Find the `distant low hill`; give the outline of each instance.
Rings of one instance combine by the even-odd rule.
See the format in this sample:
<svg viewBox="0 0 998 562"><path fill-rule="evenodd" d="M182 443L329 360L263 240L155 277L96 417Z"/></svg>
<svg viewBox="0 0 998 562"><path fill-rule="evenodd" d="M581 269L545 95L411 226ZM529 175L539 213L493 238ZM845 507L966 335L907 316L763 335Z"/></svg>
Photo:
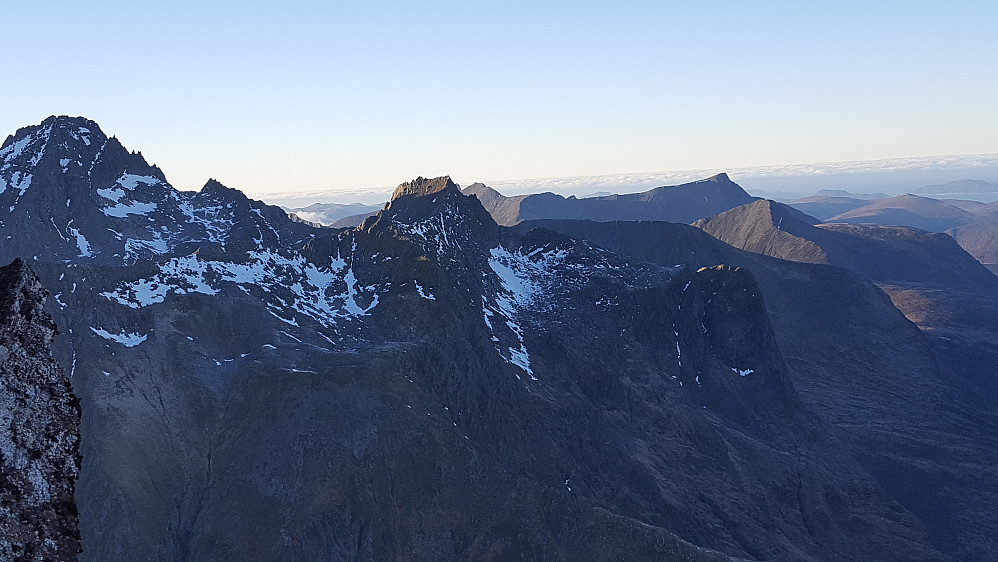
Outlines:
<svg viewBox="0 0 998 562"><path fill-rule="evenodd" d="M707 179L675 186L663 186L639 193L582 198L566 197L552 193L545 193L507 197L479 182L462 190L466 195L475 195L500 225L509 226L528 220L555 219L579 219L603 222L621 220L649 220L688 223L756 200L725 174L721 173Z"/></svg>
<svg viewBox="0 0 998 562"><path fill-rule="evenodd" d="M981 180L967 179L963 179L936 185L932 185L912 190L912 193L921 195L951 197L960 195L969 196L992 196L986 199L998 199L998 184Z"/></svg>
<svg viewBox="0 0 998 562"><path fill-rule="evenodd" d="M934 232L941 232L954 227L972 222L974 218L973 214L963 209L936 199L909 194L884 199L876 200L868 204L828 218L826 222L861 224L873 224L906 226Z"/></svg>
<svg viewBox="0 0 998 562"><path fill-rule="evenodd" d="M984 286L998 288L998 281L947 235L892 225L823 224L787 205L767 200L761 200L694 223L698 227L725 242L741 249L789 260L812 263L825 263L849 269L879 283L932 283L951 286Z"/></svg>
<svg viewBox="0 0 998 562"><path fill-rule="evenodd" d="M998 274L998 202L986 203L971 200L953 199L942 200L911 194L876 200L850 210L828 217L823 215L832 208L831 203L815 197L794 202L793 206L800 210L815 210L814 216L829 223L870 224L904 226L934 232L944 232L954 238L960 246L994 273ZM987 182L973 182L978 185Z"/></svg>
<svg viewBox="0 0 998 562"><path fill-rule="evenodd" d="M818 219L824 220L840 214L845 213L869 204L869 200L849 196L818 194L790 202L790 206Z"/></svg>

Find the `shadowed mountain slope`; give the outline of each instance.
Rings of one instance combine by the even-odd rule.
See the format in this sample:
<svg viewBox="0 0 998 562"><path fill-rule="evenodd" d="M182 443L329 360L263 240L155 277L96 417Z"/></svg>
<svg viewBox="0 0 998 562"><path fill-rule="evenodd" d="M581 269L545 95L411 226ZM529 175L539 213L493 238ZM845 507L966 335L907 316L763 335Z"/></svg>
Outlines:
<svg viewBox="0 0 998 562"><path fill-rule="evenodd" d="M987 220L975 222L949 229L945 232L953 237L964 249L994 273L998 276L998 221Z"/></svg>
<svg viewBox="0 0 998 562"><path fill-rule="evenodd" d="M994 375L998 368L998 326L991 320L998 316L998 278L963 249L948 235L895 226L836 224L811 225L805 220L772 221L774 215L767 210L781 208L780 203L757 202L698 222L696 226L734 246L754 252L797 261L828 263L846 268L874 281L891 296L896 306L910 319L935 338L937 348L946 350L946 364L958 367L956 371L989 389L998 389L998 380ZM800 247L808 247L810 252L801 252Z"/></svg>
<svg viewBox="0 0 998 562"><path fill-rule="evenodd" d="M963 559L988 559L986 553L996 546L986 529L998 524L991 508L998 500L993 437L997 418L991 392L982 393L974 370L968 371L966 362L948 364L936 342L925 337L876 286L850 271L822 264L796 263L738 250L697 229L677 224L632 222L598 223L583 221L535 221L516 228L531 228L542 226L645 261L699 265L721 262L752 270L757 280L794 385L808 409L843 432L855 446L853 453L889 493L914 513L929 529L935 545ZM993 350L978 355L993 362ZM976 368L993 374L986 362Z"/></svg>
<svg viewBox="0 0 998 562"><path fill-rule="evenodd" d="M753 252L790 260L811 263L827 263L845 268L878 282L930 283L960 287L995 287L998 281L948 235L889 225L820 224L817 220L783 204L766 200L761 200L694 223L699 228L733 246Z"/></svg>

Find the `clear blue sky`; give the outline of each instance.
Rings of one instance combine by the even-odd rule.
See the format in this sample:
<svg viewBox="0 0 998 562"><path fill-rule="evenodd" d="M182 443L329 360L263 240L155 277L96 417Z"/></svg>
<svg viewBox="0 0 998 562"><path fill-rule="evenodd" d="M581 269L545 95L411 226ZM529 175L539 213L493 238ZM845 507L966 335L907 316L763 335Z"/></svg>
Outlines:
<svg viewBox="0 0 998 562"><path fill-rule="evenodd" d="M74 2L0 0L0 133L5 134L54 114L85 115L162 167L177 188L198 189L209 176L248 193L389 186L418 175L450 174L462 184L483 180L734 167L998 151L998 2L417 2Z"/></svg>

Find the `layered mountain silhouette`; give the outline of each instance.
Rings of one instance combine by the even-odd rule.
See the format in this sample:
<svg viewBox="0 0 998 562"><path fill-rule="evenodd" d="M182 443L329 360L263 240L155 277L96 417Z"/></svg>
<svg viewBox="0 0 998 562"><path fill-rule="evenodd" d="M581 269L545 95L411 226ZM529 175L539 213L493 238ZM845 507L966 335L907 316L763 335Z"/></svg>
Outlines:
<svg viewBox="0 0 998 562"><path fill-rule="evenodd" d="M402 183L387 206L352 229L317 228L211 180L200 192L176 192L163 173L83 118L54 117L16 132L0 147L0 259L26 258L52 294L49 309L64 335L55 341L55 353L70 373L82 407L82 469L76 492L84 559L663 559L670 560L986 559L995 548L995 450L992 404L966 390L964 381L939 365L935 346L868 278L838 266L782 260L734 248L699 229L661 219L691 221L754 201L725 176L627 197L551 201L551 208L608 219L643 207L656 222L524 221L544 206L524 198L500 221L484 187L462 191L446 176Z"/></svg>
<svg viewBox="0 0 998 562"><path fill-rule="evenodd" d="M789 205L827 223L876 224L888 226L904 226L932 232L945 232L954 238L964 249L992 271L998 273L998 203L986 203L978 201L951 199L940 200L909 194L895 197L867 200L845 197L818 195L794 201ZM962 181L926 189L934 193L933 189L947 187L952 191L975 188L979 190L984 189L993 184L971 180Z"/></svg>
<svg viewBox="0 0 998 562"><path fill-rule="evenodd" d="M827 218L826 222L862 224L877 224L907 226L929 231L940 232L953 227L973 221L972 214L958 207L935 199L908 194L889 198L876 200L866 205Z"/></svg>
<svg viewBox="0 0 998 562"><path fill-rule="evenodd" d="M823 220L860 208L869 204L868 200L849 196L816 194L812 196L802 198L791 202L790 206L810 216Z"/></svg>
<svg viewBox="0 0 998 562"><path fill-rule="evenodd" d="M732 245L754 252L796 261L837 265L870 279L889 295L894 305L929 336L933 352L952 375L965 380L966 388L978 388L988 397L998 389L998 328L992 320L998 316L998 279L947 235L898 226L835 224L816 224L805 215L788 213L789 207L775 202L759 201L695 223L700 228Z"/></svg>
<svg viewBox="0 0 998 562"><path fill-rule="evenodd" d="M682 185L658 187L642 193L581 198L565 197L552 193L545 193L507 197L480 183L469 186L463 190L465 194L475 195L500 225L511 226L523 221L539 219L580 219L600 221L631 220L653 220L688 223L755 200L723 173L707 179Z"/></svg>

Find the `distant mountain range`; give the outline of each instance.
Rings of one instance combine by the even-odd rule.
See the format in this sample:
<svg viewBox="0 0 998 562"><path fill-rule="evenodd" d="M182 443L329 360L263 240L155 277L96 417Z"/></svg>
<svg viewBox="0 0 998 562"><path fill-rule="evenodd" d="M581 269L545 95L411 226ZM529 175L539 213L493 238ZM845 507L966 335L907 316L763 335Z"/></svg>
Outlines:
<svg viewBox="0 0 998 562"><path fill-rule="evenodd" d="M722 173L707 179L681 185L660 187L640 193L591 197L581 199L548 193L507 197L482 184L473 184L462 191L468 195L475 195L500 225L511 226L520 222L538 219L575 219L605 221L628 220L655 220L687 223L749 202L754 199Z"/></svg>
<svg viewBox="0 0 998 562"><path fill-rule="evenodd" d="M293 220L300 220L318 225L341 227L346 226L357 226L366 217L376 213L381 209L382 205L366 205L359 203L344 204L334 203L314 203L308 206L286 209ZM337 224L345 218L348 224Z"/></svg>
<svg viewBox="0 0 998 562"><path fill-rule="evenodd" d="M868 200L845 197L814 196L794 201L790 205L823 221L830 223L873 224L903 226L934 232L947 232L966 250L988 268L998 273L998 219L998 203L985 203L978 201L954 199L939 200L911 194L894 197ZM962 185L962 181L953 183Z"/></svg>
<svg viewBox="0 0 998 562"><path fill-rule="evenodd" d="M787 206L751 197L725 175L625 196L572 199L549 194L508 198L480 184L461 191L447 176L400 183L389 203L351 228L316 227L210 179L199 192L175 191L161 171L87 119L62 116L16 131L0 149L0 260L24 259L52 295L47 306L62 335L53 340L53 354L66 367L80 403L82 469L76 490L84 560L472 559L597 560L988 560L998 548L998 444L993 309L997 280L947 236L902 227L827 225Z"/></svg>

